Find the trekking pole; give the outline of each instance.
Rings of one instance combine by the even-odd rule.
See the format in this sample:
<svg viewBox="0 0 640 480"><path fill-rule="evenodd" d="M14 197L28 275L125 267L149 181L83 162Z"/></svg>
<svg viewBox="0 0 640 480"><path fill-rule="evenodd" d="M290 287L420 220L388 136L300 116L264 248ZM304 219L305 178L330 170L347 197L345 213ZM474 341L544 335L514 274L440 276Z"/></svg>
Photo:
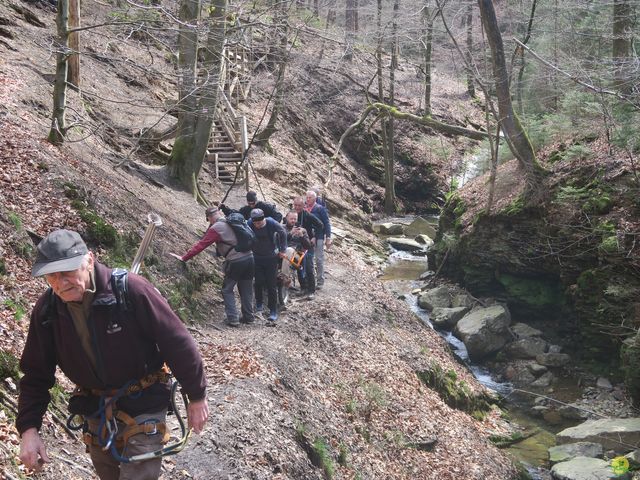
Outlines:
<svg viewBox="0 0 640 480"><path fill-rule="evenodd" d="M145 254L149 247L156 228L162 225L162 221L159 215L150 212L147 217L148 225L141 243L132 263L130 271L137 274L144 259Z"/></svg>

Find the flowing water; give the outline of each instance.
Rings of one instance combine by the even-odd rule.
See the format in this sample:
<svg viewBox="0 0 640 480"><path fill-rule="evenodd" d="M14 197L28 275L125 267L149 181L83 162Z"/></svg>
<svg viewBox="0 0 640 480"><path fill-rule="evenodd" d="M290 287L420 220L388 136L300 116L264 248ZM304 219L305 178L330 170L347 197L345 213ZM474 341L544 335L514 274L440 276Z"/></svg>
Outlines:
<svg viewBox="0 0 640 480"><path fill-rule="evenodd" d="M424 281L418 280L429 268L426 256L412 254L405 252L393 251L389 257L389 262L380 278L391 283L393 290L403 295L413 312L429 327L437 331L449 344L453 352L469 369L480 383L505 398L511 421L517 424L528 432L527 438L511 446L508 450L528 471L532 479L539 480L548 478L548 448L555 445L555 437L552 428L542 420L530 416L526 405L530 404L530 398L523 398L510 383L497 381L486 367L471 362L464 344L449 331L435 329L430 321L428 313L417 305L417 297L409 292L424 285ZM575 400L579 395L579 388L574 381L570 380L555 386L554 396L568 402ZM401 222L396 219L387 219L384 221L407 224L411 220L404 218ZM563 425L553 429L557 431L567 425Z"/></svg>

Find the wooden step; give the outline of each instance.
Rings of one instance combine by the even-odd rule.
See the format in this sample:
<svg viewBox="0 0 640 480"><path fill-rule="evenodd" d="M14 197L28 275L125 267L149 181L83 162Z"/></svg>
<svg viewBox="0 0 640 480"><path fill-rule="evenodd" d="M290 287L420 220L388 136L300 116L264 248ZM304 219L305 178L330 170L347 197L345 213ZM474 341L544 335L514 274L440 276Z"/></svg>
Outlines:
<svg viewBox="0 0 640 480"><path fill-rule="evenodd" d="M242 153L233 151L235 152L216 152L219 160L225 160L238 159L242 158Z"/></svg>
<svg viewBox="0 0 640 480"><path fill-rule="evenodd" d="M242 155L241 155L231 158L222 158L218 157L218 163L221 164L237 164L241 163L242 159ZM209 153L206 157L206 161L211 162L215 162L215 154L213 153Z"/></svg>

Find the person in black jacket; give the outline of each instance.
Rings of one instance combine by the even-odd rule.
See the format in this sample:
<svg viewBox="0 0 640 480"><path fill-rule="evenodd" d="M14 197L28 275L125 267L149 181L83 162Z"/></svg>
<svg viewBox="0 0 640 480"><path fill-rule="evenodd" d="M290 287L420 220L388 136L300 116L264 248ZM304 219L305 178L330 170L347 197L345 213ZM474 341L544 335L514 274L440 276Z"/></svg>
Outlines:
<svg viewBox="0 0 640 480"><path fill-rule="evenodd" d="M312 247L308 250L304 260L305 276L305 284L303 287L307 294L314 295L316 290L316 283L314 265L314 250L317 237L324 238L324 226L321 220L313 214L307 212L304 208L305 200L300 196L293 199L293 206L298 216L298 225L304 228L308 232Z"/></svg>
<svg viewBox="0 0 640 480"><path fill-rule="evenodd" d="M264 212L260 209L252 209L248 226L255 232L256 240L253 250L255 262L255 271L254 284L256 304L256 311L261 312L263 308L263 292L266 287L268 294L268 303L269 313L267 325L274 326L277 319L277 287L276 280L278 265L281 259L285 257L286 247L286 232L283 225L270 218L265 218Z"/></svg>
<svg viewBox="0 0 640 480"><path fill-rule="evenodd" d="M257 200L257 193L254 191L247 191L246 198L247 204L238 210L233 210L224 204L220 204L219 207L227 217L231 212L237 211L242 214L245 220L249 220L252 209L259 209L263 211L265 217L274 219L278 223L282 222L283 217L281 213L277 211L274 204L269 203Z"/></svg>
<svg viewBox="0 0 640 480"><path fill-rule="evenodd" d="M69 401L69 412L84 416L86 432L84 438L98 476L102 480L129 478L144 480L157 479L161 473L161 457L135 462L126 462L116 457L115 453L129 457L159 450L165 440L162 432L170 396L170 382L162 366L165 361L189 398L187 409L189 425L198 433L204 428L208 415L204 364L194 339L157 289L142 276L127 273L126 307L119 306L112 269L97 262L78 233L67 230L55 230L38 244L36 261L32 271L33 276L43 276L51 288L40 297L33 310L27 338L19 366L24 374L20 381L16 427L21 436L20 459L29 468L40 470L49 459L39 432L50 398L49 390L55 383L56 365L77 387ZM104 444L108 431L116 438ZM140 385L135 392L128 387L133 384ZM121 436L124 447L115 447ZM103 402L109 402L108 410Z"/></svg>

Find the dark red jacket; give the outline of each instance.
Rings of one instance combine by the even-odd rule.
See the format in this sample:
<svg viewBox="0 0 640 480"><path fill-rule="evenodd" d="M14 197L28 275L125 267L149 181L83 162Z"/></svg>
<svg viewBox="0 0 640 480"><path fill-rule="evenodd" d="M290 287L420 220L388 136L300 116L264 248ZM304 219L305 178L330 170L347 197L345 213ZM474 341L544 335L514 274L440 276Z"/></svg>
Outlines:
<svg viewBox="0 0 640 480"><path fill-rule="evenodd" d="M118 307L110 286L111 268L95 263L96 291L87 323L90 331L97 365L95 371L83 348L66 305L53 294L53 315L47 315L48 292L40 298L33 310L27 339L20 363L24 375L20 381L19 404L16 426L20 433L32 427L40 428L43 416L50 400L49 390L55 383L56 364L70 380L81 387L100 390L120 388L128 382L137 380L159 370L165 361L191 401L205 398L206 381L202 359L193 338L156 288L144 278L132 273L128 274L128 297L130 305L126 312ZM160 411L168 405L169 385L159 383L147 388L138 398L123 397L117 402L117 407L133 416ZM107 333L107 326L113 318L122 328L119 332Z"/></svg>

